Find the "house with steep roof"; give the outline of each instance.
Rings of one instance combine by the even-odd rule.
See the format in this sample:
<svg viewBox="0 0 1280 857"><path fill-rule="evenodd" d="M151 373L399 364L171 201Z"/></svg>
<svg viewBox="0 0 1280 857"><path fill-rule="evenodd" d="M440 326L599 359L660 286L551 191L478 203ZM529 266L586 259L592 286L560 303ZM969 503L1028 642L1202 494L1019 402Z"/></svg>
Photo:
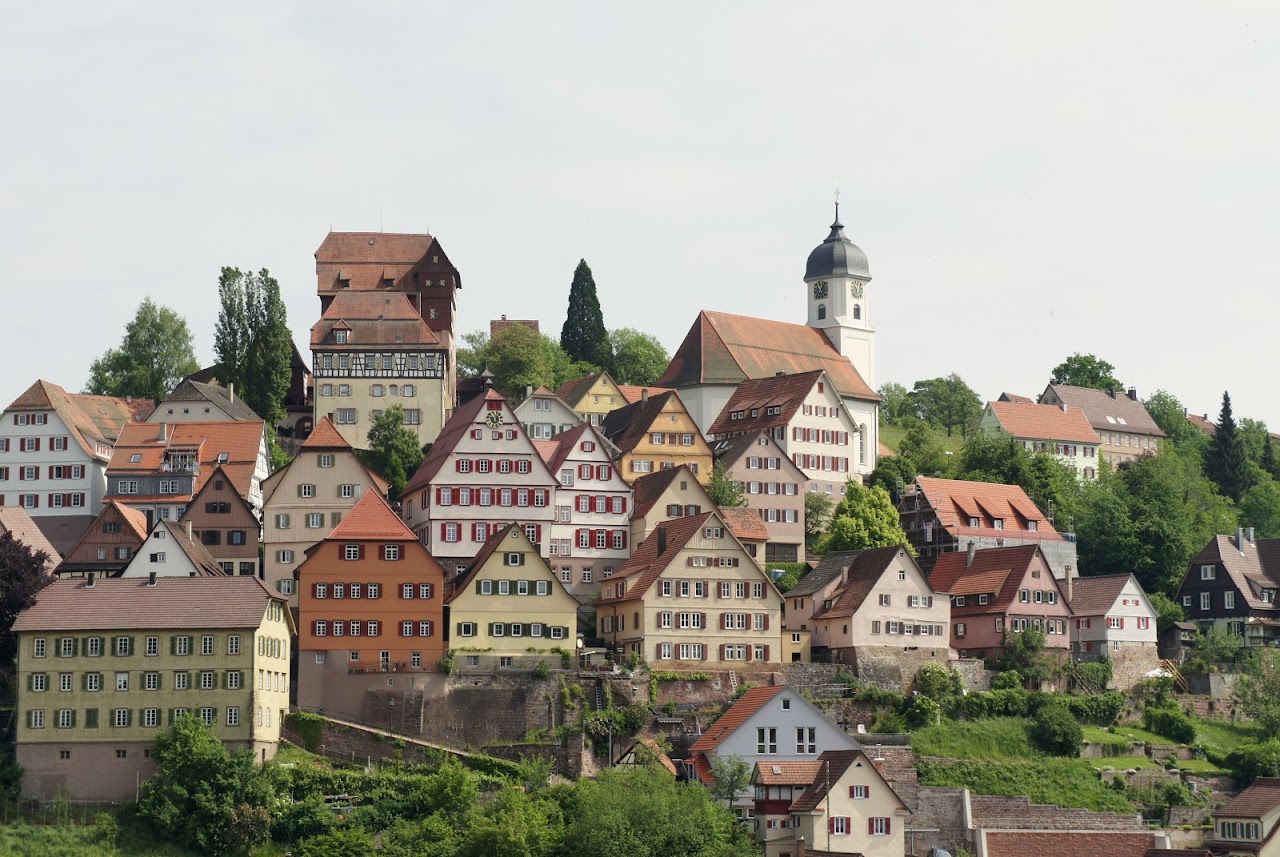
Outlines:
<svg viewBox="0 0 1280 857"><path fill-rule="evenodd" d="M68 393L58 385L38 379L0 414L0 506L18 506L27 512L61 554L69 550L95 518L107 493L106 470L118 437L127 424L142 420L151 411L152 401Z"/></svg>
<svg viewBox="0 0 1280 857"><path fill-rule="evenodd" d="M766 850L767 857L803 851L808 854L860 854L866 857L899 857L905 853L905 831L910 811L906 803L885 778L877 764L860 746L852 749L826 750L818 757L819 766L812 778L790 807L789 844L778 843L772 851Z"/></svg>
<svg viewBox="0 0 1280 857"><path fill-rule="evenodd" d="M310 547L297 571L299 587L298 704L305 708L333 710L354 718L364 718L366 692L375 688L412 691L433 686L431 677L445 651L444 616L444 571L377 491L369 488L325 539Z"/></svg>
<svg viewBox="0 0 1280 857"><path fill-rule="evenodd" d="M351 291L335 295L319 321L311 329L315 412L317 418L331 414L340 433L354 448L368 448L367 434L373 422L388 408L398 405L403 409L403 425L416 433L420 444L433 443L453 410L452 380L454 368L450 352L404 293Z"/></svg>
<svg viewBox="0 0 1280 857"><path fill-rule="evenodd" d="M135 578L57 580L38 593L34 605L20 613L12 628L18 637L17 759L23 770L23 796L47 801L59 794L74 800L135 801L139 784L158 770L150 752L156 737L183 715L197 716L230 749L249 749L257 761L274 757L289 704L290 656L295 627L284 600L253 577L145 577Z"/></svg>
<svg viewBox="0 0 1280 857"><path fill-rule="evenodd" d="M44 569L51 574L59 564L59 553L26 511L18 507L0 507L0 532L9 534L18 542L34 553L44 552L45 556Z"/></svg>
<svg viewBox="0 0 1280 857"><path fill-rule="evenodd" d="M738 387L710 428L709 435L717 439L733 437L762 430L768 433L808 478L810 491L839 493L851 475L864 476L870 473L876 458L875 450L867 446L869 431L856 421L825 371L813 371L744 381Z"/></svg>
<svg viewBox="0 0 1280 857"><path fill-rule="evenodd" d="M1109 658L1114 661L1142 658L1153 670L1157 665L1157 612L1134 575L1123 574L1097 577L1080 577L1069 583L1067 592L1073 616L1071 631L1072 648L1077 658L1087 660Z"/></svg>
<svg viewBox="0 0 1280 857"><path fill-rule="evenodd" d="M159 577L201 577L208 576L223 577L232 575L208 551L196 538L190 526L183 526L161 519L151 525L147 538L118 576L128 578L148 577L152 575Z"/></svg>
<svg viewBox="0 0 1280 857"><path fill-rule="evenodd" d="M98 516L54 571L60 577L86 577L91 571L98 577L112 577L120 575L147 539L149 530L145 513L114 501L108 501Z"/></svg>
<svg viewBox="0 0 1280 857"><path fill-rule="evenodd" d="M794 834L790 829L791 823L790 806L811 785L814 776L822 767L822 763L814 759L801 761L778 761L755 765L752 771L751 783L754 790L754 808L752 818L755 842L762 844L765 857L776 857L784 853L791 854L795 852Z"/></svg>
<svg viewBox="0 0 1280 857"><path fill-rule="evenodd" d="M391 485L365 465L328 416L322 416L289 463L264 481L263 538L264 577L269 585L288 597L293 608L297 606L295 571L304 558L306 550L326 536L370 488L385 496Z"/></svg>
<svg viewBox="0 0 1280 857"><path fill-rule="evenodd" d="M928 574L939 556L950 552L967 550L970 544L979 549L1027 544L1039 545L1058 579L1079 575L1074 535L1064 536L1054 529L1052 517L1043 513L1021 487L982 482L942 479L920 476L904 492L899 502L900 523L915 551L921 566Z"/></svg>
<svg viewBox="0 0 1280 857"><path fill-rule="evenodd" d="M638 546L662 522L679 518L699 515L716 508L704 486L690 470L688 466L684 465L647 474L632 481L635 505L631 520L631 543Z"/></svg>
<svg viewBox="0 0 1280 857"><path fill-rule="evenodd" d="M1036 629L1044 632L1046 650L1066 653L1070 647L1069 624L1073 614L1063 584L1057 580L1038 545L1024 545L1012 547L979 549L939 556L928 580L940 597L950 596L951 606L950 644L965 657L995 657L1002 649L1006 633Z"/></svg>
<svg viewBox="0 0 1280 857"><path fill-rule="evenodd" d="M1233 536L1217 535L1193 557L1178 589L1176 598L1188 620L1196 623L1202 630L1217 627L1243 638L1246 646L1275 645L1280 639L1280 610L1276 609L1277 592L1280 588L1280 539L1254 539L1252 529L1240 528Z"/></svg>
<svg viewBox="0 0 1280 857"><path fill-rule="evenodd" d="M613 411L639 401L647 396L654 396L667 392L667 388L655 385L643 386L618 384L607 372L601 371L566 381L557 388L555 395L577 414L579 419L597 427L602 425L606 416Z"/></svg>
<svg viewBox="0 0 1280 857"><path fill-rule="evenodd" d="M255 516L260 514L263 502L261 484L270 471L263 421L239 421L129 424L121 431L107 468L107 497L144 512L150 521L181 519L194 499L216 472L253 508Z"/></svg>
<svg viewBox="0 0 1280 857"><path fill-rule="evenodd" d="M721 517L730 531L738 540L757 564L764 567L763 552L768 538L768 531L758 514L749 508L733 507L718 508Z"/></svg>
<svg viewBox="0 0 1280 857"><path fill-rule="evenodd" d="M1280 818L1280 777L1258 777L1251 785L1214 813L1214 829L1212 841L1207 843L1212 854L1227 857L1274 857L1280 854L1280 834L1277 829Z"/></svg>
<svg viewBox="0 0 1280 857"><path fill-rule="evenodd" d="M241 494L222 465L215 465L214 471L194 497L179 521L180 526L190 524L193 530L193 538L198 539L206 548L227 574L253 575L261 577L259 566L259 549L262 527L258 513Z"/></svg>
<svg viewBox="0 0 1280 857"><path fill-rule="evenodd" d="M529 436L535 440L550 440L557 434L570 430L583 422L582 418L553 392L544 387L527 390L525 396L514 409L515 418L524 426Z"/></svg>
<svg viewBox="0 0 1280 857"><path fill-rule="evenodd" d="M757 558L767 562L799 562L803 556L805 544L804 486L808 477L792 461L778 442L762 429L711 442L716 462L724 464L728 477L740 486L749 509L760 516L767 534L763 556Z"/></svg>
<svg viewBox="0 0 1280 857"><path fill-rule="evenodd" d="M1101 441L1081 409L1064 404L1055 405L995 401L988 402L979 423L979 430L986 432L1005 432L1030 451L1053 455L1084 480L1097 479L1098 450Z"/></svg>
<svg viewBox="0 0 1280 857"><path fill-rule="evenodd" d="M445 595L448 642L459 668L535 669L539 662L561 663L558 651L575 653L578 600L558 578L519 525L512 522L491 536L466 570L446 583Z"/></svg>
<svg viewBox="0 0 1280 857"><path fill-rule="evenodd" d="M694 476L705 486L710 480L714 457L709 446L676 392L670 391L653 396L643 395L640 401L611 412L602 423L601 432L617 449L615 461L624 478L632 481L645 474L686 465Z"/></svg>
<svg viewBox="0 0 1280 857"><path fill-rule="evenodd" d="M682 761L684 776L710 785L714 783L713 764L716 759L735 757L744 761L753 768L757 765L769 766L785 762L817 761L822 753L831 750L857 751L858 746L855 740L828 718L796 689L785 686L763 686L748 689L707 729L690 748L688 758ZM732 805L739 818L747 819L755 803L753 792L744 792Z"/></svg>
<svg viewBox="0 0 1280 857"><path fill-rule="evenodd" d="M410 480L401 497L403 519L450 575L465 570L482 546L505 525L517 519L545 558L550 556L550 530L555 514L554 494L560 486L538 448L516 419L506 399L492 388L459 408Z"/></svg>
<svg viewBox="0 0 1280 857"><path fill-rule="evenodd" d="M1040 397L1040 404L1078 409L1082 412L1100 439L1099 455L1114 465L1157 452L1166 436L1138 398L1136 388L1131 387L1122 392L1064 385L1057 385L1050 383Z"/></svg>
<svg viewBox="0 0 1280 857"><path fill-rule="evenodd" d="M235 394L234 385L224 387L217 384L200 382L189 378L180 382L153 410L146 421L150 423L211 422L234 420L257 421L263 419Z"/></svg>
<svg viewBox="0 0 1280 857"><path fill-rule="evenodd" d="M598 633L618 656L634 654L651 663L691 667L718 664L726 667L753 662L779 662L782 600L777 588L729 529L722 515L715 510L695 516L664 522L637 547L625 566L602 587L601 598L595 601Z"/></svg>
<svg viewBox="0 0 1280 857"><path fill-rule="evenodd" d="M550 440L534 442L548 469L558 480L554 493L555 514L548 531L548 561L559 577L560 582L581 601L588 601L599 592L601 582L610 578L623 566L631 554L630 520L633 509L632 489L616 468L612 448L594 426L582 423Z"/></svg>
<svg viewBox="0 0 1280 857"><path fill-rule="evenodd" d="M879 667L876 674L883 674L887 664L900 663L901 687L908 683L924 660L946 661L950 655L949 623L951 612L947 597L938 595L905 546L831 553L784 596L788 605L787 628L811 629L814 659L847 663L858 673L861 662Z"/></svg>

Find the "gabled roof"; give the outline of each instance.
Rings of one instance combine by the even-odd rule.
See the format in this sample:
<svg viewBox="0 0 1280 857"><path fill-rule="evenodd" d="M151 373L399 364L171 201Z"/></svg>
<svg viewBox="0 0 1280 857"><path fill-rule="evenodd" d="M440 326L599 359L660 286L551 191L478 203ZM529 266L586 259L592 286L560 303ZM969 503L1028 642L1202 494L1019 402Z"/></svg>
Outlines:
<svg viewBox="0 0 1280 857"><path fill-rule="evenodd" d="M571 408L575 407L581 399L596 383L602 376L607 378L607 373L602 371L565 381L556 389L555 394ZM608 381L616 387L616 383L610 377Z"/></svg>
<svg viewBox="0 0 1280 857"><path fill-rule="evenodd" d="M328 535L325 540L364 541L416 541L417 537L396 514L376 490L368 488L352 508Z"/></svg>
<svg viewBox="0 0 1280 857"><path fill-rule="evenodd" d="M430 483L448 459L457 443L472 426L479 414L486 409L489 401L506 401L503 396L491 388L487 388L483 395L479 395L460 406L445 425L418 469L410 479L402 493L407 495Z"/></svg>
<svg viewBox="0 0 1280 857"><path fill-rule="evenodd" d="M825 374L821 369L794 374L744 380L737 388L708 430L709 435L720 435L755 429L768 429L787 426L803 404L805 398L811 393L818 382ZM735 412L744 412L741 419L732 419ZM777 409L777 413L769 414L770 409Z"/></svg>
<svg viewBox="0 0 1280 857"><path fill-rule="evenodd" d="M364 464L349 443L343 438L334 425L330 416L326 415L320 418L310 436L301 444L300 449L307 452L331 451L335 453L346 453L351 455L364 471L373 484L384 494L390 489L390 483ZM264 504L271 500L277 487L284 481L285 476L300 460L302 456L295 456L282 468L273 472L262 484Z"/></svg>
<svg viewBox="0 0 1280 857"><path fill-rule="evenodd" d="M186 527L171 521L160 519L152 529L153 531L162 527L168 532L168 539L177 546L202 576L227 577L220 563L215 560L205 546L188 537ZM130 566L144 555L139 552L131 559ZM128 574L128 566L124 573Z"/></svg>
<svg viewBox="0 0 1280 857"><path fill-rule="evenodd" d="M632 600L641 597L688 543L716 513L706 512L699 515L674 519L660 523L635 549L631 557L614 577L627 579L626 594L620 597L598 599L597 604L612 603ZM666 532L666 546L662 553L658 552L659 532Z"/></svg>
<svg viewBox="0 0 1280 857"><path fill-rule="evenodd" d="M698 739L689 750L692 754L713 752L718 746L780 692L786 688L782 685L750 688L718 719Z"/></svg>
<svg viewBox="0 0 1280 857"><path fill-rule="evenodd" d="M1014 438L1094 444L1099 444L1100 440L1081 408L1069 407L1065 410L1060 406L994 401L986 405L1005 431Z"/></svg>
<svg viewBox="0 0 1280 857"><path fill-rule="evenodd" d="M670 401L674 401L682 412L687 410L675 391L669 391L629 405L613 411L606 416L600 428L602 434L612 442L622 453L630 452L646 437ZM692 431L698 433L696 427Z"/></svg>
<svg viewBox="0 0 1280 857"><path fill-rule="evenodd" d="M953 607L953 615L965 614L1004 613L1017 597L1019 587L1034 559L1040 552L1039 546L1034 544L974 550L972 563L968 564L968 552L953 552L940 555L930 574L930 583L936 593L951 594L957 585L971 590L975 584L961 582L976 577L983 587L1004 573L1003 583L988 605L969 604L963 607ZM990 592L990 589L976 589L975 593ZM1047 577L1057 583L1050 572Z"/></svg>
<svg viewBox="0 0 1280 857"><path fill-rule="evenodd" d="M833 580L838 579L847 566L861 551L843 551L830 553L823 557L817 566L802 577L794 587L784 594L785 598L799 597L811 595L817 592Z"/></svg>
<svg viewBox="0 0 1280 857"><path fill-rule="evenodd" d="M584 435L590 433L599 443L600 441L593 428L589 424L583 423L554 436L550 441L535 442L535 447L540 443L554 444L554 451L549 458L543 457L552 473L556 473L575 448Z"/></svg>
<svg viewBox="0 0 1280 857"><path fill-rule="evenodd" d="M765 430L759 429L710 442L714 458L731 469L754 450L760 449L762 445L757 442L763 437L769 442L763 446L776 452L780 462L781 469L790 472L799 481L805 481L807 477L778 444ZM756 452L757 456L764 454Z"/></svg>
<svg viewBox="0 0 1280 857"><path fill-rule="evenodd" d="M98 560L94 546L101 536L104 523L113 521L120 522L123 535L133 537L135 547L141 545L149 534L146 515L143 511L125 505L115 500L107 500L102 510L69 551L57 570L59 573L85 569L104 568L119 570L128 564L128 560L116 560L112 552L107 560ZM82 549L86 552L83 558L77 555Z"/></svg>
<svg viewBox="0 0 1280 857"><path fill-rule="evenodd" d="M230 390L222 386L185 379L178 384L165 398L151 415L151 422L159 422L160 408L167 402L199 402L206 401L215 405L233 419L240 420L257 420L261 419L240 397L232 395Z"/></svg>
<svg viewBox="0 0 1280 857"><path fill-rule="evenodd" d="M1104 616L1116 603L1126 585L1132 580L1137 585L1136 578L1130 574L1091 577L1079 577L1072 583L1072 597L1070 603L1073 613L1078 616Z"/></svg>
<svg viewBox="0 0 1280 857"><path fill-rule="evenodd" d="M642 399L646 391L651 396L671 391L667 388L650 385L632 385L616 384L619 391L628 403L634 403Z"/></svg>
<svg viewBox="0 0 1280 857"><path fill-rule="evenodd" d="M753 541L764 542L768 540L769 534L759 511L747 508L719 507L721 517L731 532L741 541Z"/></svg>
<svg viewBox="0 0 1280 857"><path fill-rule="evenodd" d="M635 503L633 519L646 517L653 506L678 479L688 480L691 484L696 484L706 498L708 510L713 504L709 497L686 464L678 467L663 469L639 477L632 482Z"/></svg>
<svg viewBox="0 0 1280 857"><path fill-rule="evenodd" d="M217 490L217 479L213 478L221 473L224 481L234 488L236 484L221 464L215 464L212 473L205 479L202 487L192 495L192 499L183 515L179 518L179 522L183 522L189 519L193 513L199 513L198 505L200 496L206 491L213 493ZM244 494L238 491L233 491L243 508L256 516L256 511Z"/></svg>
<svg viewBox="0 0 1280 857"><path fill-rule="evenodd" d="M404 292L385 291L344 291L337 293L319 321L311 329L311 347L347 349L357 351L366 350L372 345L401 347L424 346L439 346L440 340L423 319ZM339 346L329 335L335 327L344 327L352 331L348 343Z"/></svg>
<svg viewBox="0 0 1280 857"><path fill-rule="evenodd" d="M829 790L861 756L865 757L861 749L851 750L827 750L820 754L817 760L820 767L804 790L791 805L790 811L794 813L814 812L826 797ZM906 811L907 807L888 782L867 758L865 765L878 776L899 804L898 809Z"/></svg>
<svg viewBox="0 0 1280 857"><path fill-rule="evenodd" d="M847 582L832 596L832 606L814 613L813 619L851 616L858 611L890 565L905 549L904 545L869 549L856 552L849 558Z"/></svg>
<svg viewBox="0 0 1280 857"><path fill-rule="evenodd" d="M995 569L963 575L950 585L947 595L962 595L995 594L1001 591L1012 571Z"/></svg>
<svg viewBox="0 0 1280 857"><path fill-rule="evenodd" d="M823 332L807 326L702 310L657 385L677 389L705 384L736 384L751 378L766 378L779 374L793 374L819 369L825 369L842 396L874 401L880 400L847 358L839 354Z"/></svg>
<svg viewBox="0 0 1280 857"><path fill-rule="evenodd" d="M315 253L318 274L335 274L330 283L320 282L320 293L332 293L334 280L341 278L349 280L347 288L354 290L384 289L382 279L389 277L397 279L397 284L418 287L416 283L403 282L405 269L416 268L427 271L448 272L453 275L453 286L461 289L461 278L435 237L429 234L369 232L334 232L330 231Z"/></svg>
<svg viewBox="0 0 1280 857"><path fill-rule="evenodd" d="M35 605L20 613L12 628L16 631L66 631L230 628L257 628L263 620L267 605L272 601L287 602L285 598L269 589L254 576L218 577L159 577L153 586L146 577L98 579L91 588L83 579L58 579L37 593ZM286 619L292 624L291 614L285 609Z"/></svg>
<svg viewBox="0 0 1280 857"><path fill-rule="evenodd" d="M1021 487L1015 485L942 479L922 476L916 478L916 483L929 502L943 527L954 535L975 535L990 536L994 531L986 519L994 517L1004 520L1004 537L1027 540L1050 541L1064 541L1063 537L1057 532ZM969 517L981 517L987 526L976 528L969 527ZM1036 521L1037 528L1034 532L1027 529L1027 521Z"/></svg>
<svg viewBox="0 0 1280 857"><path fill-rule="evenodd" d="M539 554L536 547L528 539L522 527L515 521L504 526L486 541L464 570L447 582L445 594L445 604L450 603L459 595L467 590L476 575L496 552L500 551L513 529L519 534L520 548L533 548L534 561L540 565L545 577L551 578L568 596L573 597Z"/></svg>
<svg viewBox="0 0 1280 857"><path fill-rule="evenodd" d="M1052 405L1060 401L1073 408L1080 408L1093 428L1104 431L1118 431L1160 437L1166 436L1141 402L1122 391L1104 390L1074 386L1049 384L1040 399Z"/></svg>
<svg viewBox="0 0 1280 857"><path fill-rule="evenodd" d="M678 776L677 768L654 738L639 737L633 740L631 744L623 751L615 765L632 764L638 764L637 754L638 748L643 747L653 757L654 761L674 776Z"/></svg>
<svg viewBox="0 0 1280 857"><path fill-rule="evenodd" d="M997 401L1006 402L1030 404L1037 404L1036 400L1032 398L1018 394L1010 393L1006 391L998 397Z"/></svg>
<svg viewBox="0 0 1280 857"><path fill-rule="evenodd" d="M1280 539L1259 539L1254 542L1243 540L1243 550L1237 547L1234 536L1217 535L1192 559L1182 583L1183 587L1201 564L1217 563L1221 565L1243 598L1248 609L1271 612L1276 610L1276 604L1262 600L1249 581L1269 581L1271 587L1280 588Z"/></svg>
<svg viewBox="0 0 1280 857"><path fill-rule="evenodd" d="M324 415L317 420L314 428L309 436L301 445L300 449L311 450L351 450L351 446L336 428L330 415Z"/></svg>
<svg viewBox="0 0 1280 857"><path fill-rule="evenodd" d="M68 394L61 386L42 380L38 380L10 404L5 412L54 410L87 455L96 458L95 439L101 439L109 445L114 444L122 429L128 422L141 420L153 410L153 402L149 400L78 394Z"/></svg>
<svg viewBox="0 0 1280 857"><path fill-rule="evenodd" d="M1280 805L1280 777L1258 777L1252 784L1215 813L1216 817L1244 818L1259 819Z"/></svg>
<svg viewBox="0 0 1280 857"><path fill-rule="evenodd" d="M752 782L762 785L799 785L806 786L811 783L824 763L817 760L795 761L766 761L757 762L753 775Z"/></svg>
<svg viewBox="0 0 1280 857"><path fill-rule="evenodd" d="M132 423L125 426L116 444L107 470L110 475L147 474L161 474L166 451L172 448L187 448L197 451L199 466L192 495L198 494L212 474L221 454L226 452L228 459L220 465L242 496L248 496L264 436L264 423L260 420L232 421L160 423ZM134 454L141 456L138 462L131 461Z"/></svg>
<svg viewBox="0 0 1280 857"><path fill-rule="evenodd" d="M58 565L60 554L25 510L20 507L0 507L0 532L10 533L14 539L27 547L33 554L43 551L47 556L44 566L46 571L51 571Z"/></svg>

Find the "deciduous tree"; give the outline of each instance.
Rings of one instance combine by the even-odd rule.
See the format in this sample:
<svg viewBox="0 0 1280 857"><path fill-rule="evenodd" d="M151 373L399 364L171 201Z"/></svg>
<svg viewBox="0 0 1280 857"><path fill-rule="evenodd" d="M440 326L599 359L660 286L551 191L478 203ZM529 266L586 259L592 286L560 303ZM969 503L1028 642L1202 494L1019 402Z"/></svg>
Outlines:
<svg viewBox="0 0 1280 857"><path fill-rule="evenodd" d="M1103 390L1122 390L1125 386L1114 376L1114 365L1092 354L1084 354L1075 353L1053 368L1051 375L1051 384L1085 387Z"/></svg>
<svg viewBox="0 0 1280 857"><path fill-rule="evenodd" d="M1268 737L1280 736L1280 653L1274 649L1263 648L1258 651L1255 662L1240 677L1234 697L1245 714L1254 719Z"/></svg>
<svg viewBox="0 0 1280 857"><path fill-rule="evenodd" d="M732 479L725 464L717 459L713 466L711 477L708 486L708 494L714 503L721 508L745 508L748 504L741 485Z"/></svg>
<svg viewBox="0 0 1280 857"><path fill-rule="evenodd" d="M424 457L416 432L404 426L403 407L397 404L391 406L374 419L367 433L369 449L359 451L358 455L366 465L391 483L391 500L398 498L409 478L416 470Z"/></svg>
<svg viewBox="0 0 1280 857"><path fill-rule="evenodd" d="M714 781L711 791L718 798L731 805L735 801L746 793L750 785L751 775L751 766L741 757L731 755L729 756L717 756L712 759L711 768Z"/></svg>
<svg viewBox="0 0 1280 857"><path fill-rule="evenodd" d="M1254 528L1256 537L1267 538L1280 537L1280 484L1268 475L1247 491L1242 498L1240 504L1240 525Z"/></svg>
<svg viewBox="0 0 1280 857"><path fill-rule="evenodd" d="M837 505L829 531L819 544L820 552L827 552L907 545L908 540L901 526L898 512L888 493L881 487L868 488L851 479L847 484L844 499Z"/></svg>
<svg viewBox="0 0 1280 857"><path fill-rule="evenodd" d="M573 361L584 362L602 366L610 365L609 341L591 269L584 260L580 260L574 273L569 295L567 316L561 332L560 345Z"/></svg>
<svg viewBox="0 0 1280 857"><path fill-rule="evenodd" d="M7 531L0 534L0 666L6 679L11 679L17 652L17 637L11 632L12 625L21 611L34 604L36 594L53 580L44 570L45 564L49 557L45 551L35 551Z"/></svg>
<svg viewBox="0 0 1280 857"><path fill-rule="evenodd" d="M882 423L886 425L898 425L902 417L909 416L914 416L914 406L908 390L901 384L893 382L889 382L882 385L876 392L880 397L879 415Z"/></svg>
<svg viewBox="0 0 1280 857"><path fill-rule="evenodd" d="M219 279L220 310L215 331L215 355L218 362L216 373L222 384L234 384L238 395L262 418L272 425L284 415L284 399L291 381L292 341L287 322L287 312L281 296L278 282L265 268L256 273L224 266Z"/></svg>
<svg viewBox="0 0 1280 857"><path fill-rule="evenodd" d="M158 402L185 377L197 371L199 367L194 356L192 335L184 319L172 310L147 298L140 305L134 317L126 326L124 339L119 347L110 349L92 363L86 391L92 394L143 398Z"/></svg>
<svg viewBox="0 0 1280 857"><path fill-rule="evenodd" d="M609 340L612 359L610 366L610 374L617 383L642 386L651 386L655 384L670 362L670 356L656 337L632 328L619 328L609 332Z"/></svg>
<svg viewBox="0 0 1280 857"><path fill-rule="evenodd" d="M970 388L957 373L943 377L917 381L910 395L911 399L920 418L929 423L944 428L950 437L957 428L965 438L977 424L982 412L981 400L975 391Z"/></svg>
<svg viewBox="0 0 1280 857"><path fill-rule="evenodd" d="M806 545L815 546L821 536L826 533L831 521L835 504L830 498L823 494L815 492L805 493L805 523Z"/></svg>

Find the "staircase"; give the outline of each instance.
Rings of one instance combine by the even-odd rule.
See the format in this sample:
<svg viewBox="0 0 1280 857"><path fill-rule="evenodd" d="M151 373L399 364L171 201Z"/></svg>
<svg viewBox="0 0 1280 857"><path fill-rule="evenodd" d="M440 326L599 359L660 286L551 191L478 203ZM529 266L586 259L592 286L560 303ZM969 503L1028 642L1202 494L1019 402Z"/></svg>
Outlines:
<svg viewBox="0 0 1280 857"><path fill-rule="evenodd" d="M1077 688L1089 695L1096 695L1106 688L1099 689L1088 677L1078 664L1071 662L1069 673Z"/></svg>
<svg viewBox="0 0 1280 857"><path fill-rule="evenodd" d="M736 694L739 684L735 671L730 670L728 674L731 693Z"/></svg>
<svg viewBox="0 0 1280 857"><path fill-rule="evenodd" d="M1173 678L1176 685L1181 691L1185 693L1189 692L1189 684L1174 661L1167 659L1162 659L1159 664L1161 668L1168 672Z"/></svg>
<svg viewBox="0 0 1280 857"><path fill-rule="evenodd" d="M604 710L604 691L602 682L597 681L595 691L595 710L600 711Z"/></svg>

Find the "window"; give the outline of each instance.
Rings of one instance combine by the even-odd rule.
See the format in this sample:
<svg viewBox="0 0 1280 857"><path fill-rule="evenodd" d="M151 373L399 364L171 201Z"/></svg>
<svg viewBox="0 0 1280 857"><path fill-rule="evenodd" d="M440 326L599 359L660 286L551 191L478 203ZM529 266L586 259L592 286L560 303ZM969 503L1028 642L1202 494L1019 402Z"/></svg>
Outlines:
<svg viewBox="0 0 1280 857"><path fill-rule="evenodd" d="M1224 594L1224 609L1231 610L1235 608L1235 591L1226 591Z"/></svg>
<svg viewBox="0 0 1280 857"><path fill-rule="evenodd" d="M831 828L832 835L847 835L851 833L851 823L849 817L838 816L830 818Z"/></svg>
<svg viewBox="0 0 1280 857"><path fill-rule="evenodd" d="M757 727L757 753L761 755L777 753L777 729L774 727Z"/></svg>
<svg viewBox="0 0 1280 857"><path fill-rule="evenodd" d="M850 799L863 800L869 798L869 793L868 786L864 784L857 784L850 786Z"/></svg>
<svg viewBox="0 0 1280 857"><path fill-rule="evenodd" d="M130 709L115 709L113 715L113 725L118 728L128 727L130 725L131 713Z"/></svg>
<svg viewBox="0 0 1280 857"><path fill-rule="evenodd" d="M398 561L400 558L400 545L384 545L384 560L389 561Z"/></svg>
<svg viewBox="0 0 1280 857"><path fill-rule="evenodd" d="M873 817L868 819L869 834L876 836L885 836L890 835L890 819L886 817Z"/></svg>
<svg viewBox="0 0 1280 857"><path fill-rule="evenodd" d="M796 754L805 754L816 755L817 751L816 740L816 727L796 727Z"/></svg>
<svg viewBox="0 0 1280 857"><path fill-rule="evenodd" d="M214 655L214 637L211 635L206 635L202 637L201 646L201 655L206 656Z"/></svg>
<svg viewBox="0 0 1280 857"><path fill-rule="evenodd" d="M29 726L34 729L44 728L45 724L45 712L41 709L28 711Z"/></svg>
<svg viewBox="0 0 1280 857"><path fill-rule="evenodd" d="M346 544L343 549L343 560L350 561L359 560L361 552L360 546L355 544Z"/></svg>
<svg viewBox="0 0 1280 857"><path fill-rule="evenodd" d="M132 653L132 637L115 637L114 644L114 651L116 656L121 657L130 656Z"/></svg>
<svg viewBox="0 0 1280 857"><path fill-rule="evenodd" d="M1200 595L1200 609L1205 611L1212 609L1212 593L1208 592L1202 592Z"/></svg>
<svg viewBox="0 0 1280 857"><path fill-rule="evenodd" d="M148 691L155 691L160 689L160 677L158 672L148 672L144 674L144 689Z"/></svg>
<svg viewBox="0 0 1280 857"><path fill-rule="evenodd" d="M1205 580L1214 580L1216 577L1216 566L1212 565L1200 565L1200 579Z"/></svg>

